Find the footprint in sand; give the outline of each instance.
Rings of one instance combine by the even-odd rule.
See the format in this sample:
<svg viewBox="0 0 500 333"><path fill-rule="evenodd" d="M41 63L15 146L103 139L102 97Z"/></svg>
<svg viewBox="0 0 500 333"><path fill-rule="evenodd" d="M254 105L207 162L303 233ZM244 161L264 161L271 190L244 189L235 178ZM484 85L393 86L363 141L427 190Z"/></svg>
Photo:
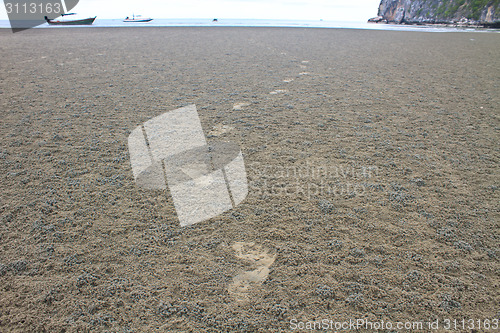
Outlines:
<svg viewBox="0 0 500 333"><path fill-rule="evenodd" d="M235 128L230 126L221 124L218 124L213 127L213 128L208 134L212 136L219 136L230 131Z"/></svg>
<svg viewBox="0 0 500 333"><path fill-rule="evenodd" d="M300 62L303 64L299 65L299 67L303 69L307 68L307 67L306 65L310 62L305 60Z"/></svg>
<svg viewBox="0 0 500 333"><path fill-rule="evenodd" d="M237 103L233 105L233 110L241 110L245 107L249 106L251 104L249 103Z"/></svg>
<svg viewBox="0 0 500 333"><path fill-rule="evenodd" d="M251 243L241 242L237 242L232 245L233 250L236 252L236 256L241 259L247 260L254 263L257 266L255 270L242 272L233 278L233 282L228 287L229 293L239 300L246 300L251 289L252 288L259 285L267 279L270 271L269 267L273 264L276 258L276 255L273 256L269 254L267 250L252 242Z"/></svg>
<svg viewBox="0 0 500 333"><path fill-rule="evenodd" d="M279 89L271 92L269 93L274 95L277 94L286 93L287 91L288 90Z"/></svg>

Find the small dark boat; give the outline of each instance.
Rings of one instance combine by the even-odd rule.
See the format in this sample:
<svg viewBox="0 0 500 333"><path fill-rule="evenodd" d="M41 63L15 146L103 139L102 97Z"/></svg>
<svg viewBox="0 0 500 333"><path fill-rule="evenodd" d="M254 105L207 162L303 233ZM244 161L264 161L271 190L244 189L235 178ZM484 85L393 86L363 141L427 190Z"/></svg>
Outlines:
<svg viewBox="0 0 500 333"><path fill-rule="evenodd" d="M75 13L69 13L67 14L62 14L62 15L61 19L50 19L46 16L45 15L45 19L49 25L92 25L96 18L96 17L91 18L79 19L66 19L65 20L66 16L75 15Z"/></svg>

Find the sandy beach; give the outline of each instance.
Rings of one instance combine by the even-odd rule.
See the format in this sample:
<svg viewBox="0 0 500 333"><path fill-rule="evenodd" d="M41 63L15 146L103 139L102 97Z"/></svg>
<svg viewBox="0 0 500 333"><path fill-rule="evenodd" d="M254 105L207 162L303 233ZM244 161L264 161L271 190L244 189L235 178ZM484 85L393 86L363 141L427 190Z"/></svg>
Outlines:
<svg viewBox="0 0 500 333"><path fill-rule="evenodd" d="M0 29L0 172L0 332L266 332L291 331L313 321L422 322L423 331L429 331L428 321L439 321L439 330L445 329L446 320L473 319L476 323L499 318L500 249L499 244L500 35L496 33L432 33L300 28L103 28L33 29L14 34L8 29ZM207 139L236 142L243 152L250 191L243 203L218 217L187 227L180 226L168 191L140 189L134 182L126 140L133 129L160 114L195 103Z"/></svg>

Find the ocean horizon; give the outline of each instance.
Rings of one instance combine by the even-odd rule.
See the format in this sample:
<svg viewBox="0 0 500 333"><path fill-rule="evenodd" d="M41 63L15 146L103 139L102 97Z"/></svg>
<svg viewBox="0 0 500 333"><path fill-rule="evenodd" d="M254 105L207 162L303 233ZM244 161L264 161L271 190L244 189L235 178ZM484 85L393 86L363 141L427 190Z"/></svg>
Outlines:
<svg viewBox="0 0 500 333"><path fill-rule="evenodd" d="M188 18L182 19L154 19L153 21L144 23L129 23L123 22L123 19L101 19L97 18L92 26L50 26L47 24L43 24L34 28L49 28L53 29L70 28L125 27L287 27L310 28L360 29L369 30L409 31L440 32L499 32L499 29L490 29L467 27L455 27L424 25L420 26L412 25L380 24L356 21L339 21L317 20L286 20L282 19L278 20L272 19L220 19L216 22L213 22L213 18L201 19L192 19ZM0 20L0 28L6 28L10 29L10 24L9 20Z"/></svg>

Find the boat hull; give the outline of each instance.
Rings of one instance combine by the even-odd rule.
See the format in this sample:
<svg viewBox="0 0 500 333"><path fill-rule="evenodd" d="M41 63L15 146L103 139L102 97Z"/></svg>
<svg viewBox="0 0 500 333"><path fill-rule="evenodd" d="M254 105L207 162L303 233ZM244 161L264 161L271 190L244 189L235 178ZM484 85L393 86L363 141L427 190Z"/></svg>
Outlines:
<svg viewBox="0 0 500 333"><path fill-rule="evenodd" d="M123 22L130 23L140 23L149 22L153 20L154 19L131 19L127 20L128 19L124 20L123 21Z"/></svg>
<svg viewBox="0 0 500 333"><path fill-rule="evenodd" d="M49 20L46 22L50 25L92 25L96 18L97 17L92 17L94 18L90 18L78 20L64 21L59 21Z"/></svg>

